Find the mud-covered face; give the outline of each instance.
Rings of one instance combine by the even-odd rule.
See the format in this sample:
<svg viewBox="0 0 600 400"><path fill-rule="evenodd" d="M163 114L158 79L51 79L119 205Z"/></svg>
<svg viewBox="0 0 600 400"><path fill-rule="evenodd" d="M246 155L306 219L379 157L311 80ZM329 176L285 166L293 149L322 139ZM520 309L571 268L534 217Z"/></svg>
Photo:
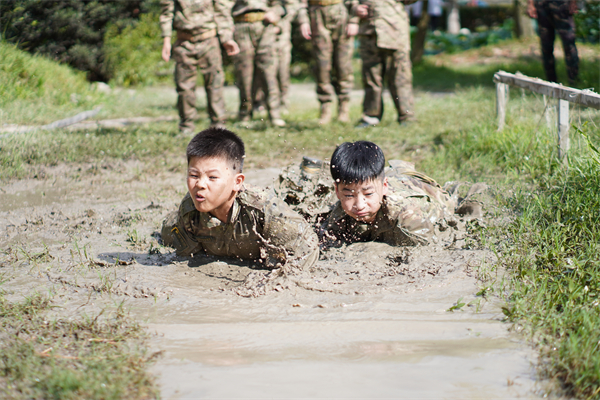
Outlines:
<svg viewBox="0 0 600 400"><path fill-rule="evenodd" d="M228 215L236 196L237 192L241 190L244 179L244 175L233 170L231 164L225 158L219 157L204 158L192 157L188 165L187 184L190 195L196 209L201 212L206 212L211 214L223 222L227 222Z"/></svg>
<svg viewBox="0 0 600 400"><path fill-rule="evenodd" d="M382 180L375 179L364 182L347 184L341 183L335 185L336 194L344 211L353 218L360 221L369 223L373 222L380 208L383 201L383 197L388 193L388 186L387 177Z"/></svg>

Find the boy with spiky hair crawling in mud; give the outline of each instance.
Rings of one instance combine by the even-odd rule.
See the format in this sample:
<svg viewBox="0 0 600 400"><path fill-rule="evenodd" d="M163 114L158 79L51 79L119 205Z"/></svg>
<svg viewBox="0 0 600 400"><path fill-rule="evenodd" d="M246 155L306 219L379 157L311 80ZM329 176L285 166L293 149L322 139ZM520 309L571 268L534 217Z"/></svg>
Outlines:
<svg viewBox="0 0 600 400"><path fill-rule="evenodd" d="M452 220L457 201L432 179L415 171L410 164L398 161L390 161L391 167L385 169L385 160L383 152L376 144L366 141L358 141L353 143L346 142L337 147L332 156L330 164L330 170L334 183L335 194L339 200L325 218L320 231L325 242L381 241L393 245L412 245L428 243L434 234L436 225L445 225L447 217Z"/></svg>
<svg viewBox="0 0 600 400"><path fill-rule="evenodd" d="M162 239L164 244L175 248L178 256L188 256L199 253L258 260L269 268L281 266L303 268L309 268L318 258L319 251L317 235L303 218L282 201L262 190L245 187L242 170L245 154L244 143L234 132L220 128L210 128L197 134L189 143L186 151L188 163L187 184L189 191L181 202L179 210L168 215L162 225Z"/></svg>

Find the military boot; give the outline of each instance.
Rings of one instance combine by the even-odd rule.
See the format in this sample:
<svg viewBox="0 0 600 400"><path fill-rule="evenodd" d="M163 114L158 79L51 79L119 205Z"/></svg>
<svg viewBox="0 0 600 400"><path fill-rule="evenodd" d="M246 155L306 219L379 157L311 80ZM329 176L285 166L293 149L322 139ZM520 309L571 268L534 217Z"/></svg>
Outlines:
<svg viewBox="0 0 600 400"><path fill-rule="evenodd" d="M340 101L338 107L338 118L337 118L339 122L349 122L350 120L349 111L350 107L348 99L344 101Z"/></svg>
<svg viewBox="0 0 600 400"><path fill-rule="evenodd" d="M319 124L326 124L330 123L332 116L332 106L331 102L324 102L326 103L321 103L320 115Z"/></svg>

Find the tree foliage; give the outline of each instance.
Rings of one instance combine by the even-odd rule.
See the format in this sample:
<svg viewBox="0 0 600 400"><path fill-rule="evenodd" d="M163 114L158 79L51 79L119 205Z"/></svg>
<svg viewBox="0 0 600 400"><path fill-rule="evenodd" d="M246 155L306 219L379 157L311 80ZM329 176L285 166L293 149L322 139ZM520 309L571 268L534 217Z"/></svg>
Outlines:
<svg viewBox="0 0 600 400"><path fill-rule="evenodd" d="M89 80L109 81L109 71L104 66L103 41L107 25L112 24L125 28L138 18L140 14L153 7L156 2L152 0L131 0L125 1L103 0L60 0L56 1L40 0L5 0L0 3L0 22L3 40L16 44L21 49L34 53L38 53L87 72Z"/></svg>

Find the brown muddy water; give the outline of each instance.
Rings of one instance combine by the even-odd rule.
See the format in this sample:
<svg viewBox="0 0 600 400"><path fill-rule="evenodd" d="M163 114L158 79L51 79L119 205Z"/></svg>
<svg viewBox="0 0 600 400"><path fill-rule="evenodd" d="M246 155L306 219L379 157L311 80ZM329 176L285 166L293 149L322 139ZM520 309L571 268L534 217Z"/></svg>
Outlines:
<svg viewBox="0 0 600 400"><path fill-rule="evenodd" d="M165 173L150 177L140 172L145 166L133 162L104 168L82 167L77 175L59 168L46 170L46 179L17 181L3 186L0 192L0 263L6 282L1 286L15 300L36 291L54 295L62 317L94 312L124 303L132 315L145 324L151 334L150 347L164 353L153 367L164 399L218 398L411 398L422 399L537 398L543 395L544 385L535 379L536 353L502 320L501 301L491 294L487 299L475 295L483 287L477 276L495 277L497 272L479 267L494 262L491 253L441 242L435 246L404 249L377 243L363 243L325 252L314 269L292 277L261 270L250 263L204 256L191 259L178 258L155 240L163 217L176 206L185 192L183 174ZM248 182L265 186L279 171L275 169L248 172ZM454 312L446 311L460 299L467 305Z"/></svg>

